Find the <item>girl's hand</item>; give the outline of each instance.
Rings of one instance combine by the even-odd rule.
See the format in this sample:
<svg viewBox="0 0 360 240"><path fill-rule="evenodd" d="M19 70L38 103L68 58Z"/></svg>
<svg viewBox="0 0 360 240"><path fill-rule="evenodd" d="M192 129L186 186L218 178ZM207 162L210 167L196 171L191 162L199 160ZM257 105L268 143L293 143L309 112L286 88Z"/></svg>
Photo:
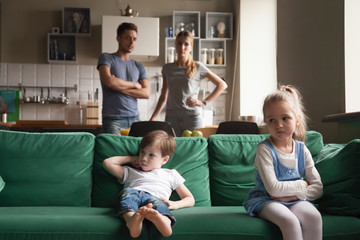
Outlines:
<svg viewBox="0 0 360 240"><path fill-rule="evenodd" d="M177 209L176 202L172 201L169 200L162 197L160 199L168 206L170 210L172 210Z"/></svg>
<svg viewBox="0 0 360 240"><path fill-rule="evenodd" d="M294 201L299 200L296 196L290 196L280 197L276 197L270 196L271 199L275 201L286 202Z"/></svg>
<svg viewBox="0 0 360 240"><path fill-rule="evenodd" d="M186 100L186 105L191 106L189 107L197 106L201 106L204 104L199 100L197 99L192 97L188 97Z"/></svg>

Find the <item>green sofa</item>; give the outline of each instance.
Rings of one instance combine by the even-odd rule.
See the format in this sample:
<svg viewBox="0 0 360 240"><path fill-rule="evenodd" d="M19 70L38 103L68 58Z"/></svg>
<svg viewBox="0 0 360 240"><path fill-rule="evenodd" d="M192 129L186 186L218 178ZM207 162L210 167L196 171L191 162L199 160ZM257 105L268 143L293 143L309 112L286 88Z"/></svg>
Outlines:
<svg viewBox="0 0 360 240"><path fill-rule="evenodd" d="M131 239L127 228L115 214L117 194L121 188L116 179L107 173L102 166L102 162L105 158L116 155L138 155L141 138L102 134L97 136L87 133L29 133L0 130L0 175L6 183L0 194L0 239L53 240ZM254 184L254 169L252 163L257 144L268 135L214 135L207 139L199 137L184 138L180 137L176 138L177 150L164 167L177 169L186 180L185 184L194 195L196 202L195 207L181 209L172 211L177 219L171 239L281 239L281 232L277 226L264 220L249 216L241 204ZM360 239L360 145L360 140L354 140L347 144L323 144L322 137L319 133L311 131L307 133L306 144L313 155L324 184L324 196L316 202L323 216L323 225L324 239ZM139 239L164 239L153 226L145 224ZM175 192L171 198L178 199Z"/></svg>

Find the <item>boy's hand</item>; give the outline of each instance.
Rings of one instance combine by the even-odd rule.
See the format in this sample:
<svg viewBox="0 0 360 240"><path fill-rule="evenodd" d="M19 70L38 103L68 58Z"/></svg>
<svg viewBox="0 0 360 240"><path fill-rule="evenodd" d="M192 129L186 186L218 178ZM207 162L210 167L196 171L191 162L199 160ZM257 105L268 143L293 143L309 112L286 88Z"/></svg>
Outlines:
<svg viewBox="0 0 360 240"><path fill-rule="evenodd" d="M169 200L162 197L160 199L167 205L170 210L172 210L177 209L177 205L176 202L172 201Z"/></svg>
<svg viewBox="0 0 360 240"><path fill-rule="evenodd" d="M139 157L138 157L134 158L134 159L131 163L136 169L140 169L141 167L140 166L140 162Z"/></svg>

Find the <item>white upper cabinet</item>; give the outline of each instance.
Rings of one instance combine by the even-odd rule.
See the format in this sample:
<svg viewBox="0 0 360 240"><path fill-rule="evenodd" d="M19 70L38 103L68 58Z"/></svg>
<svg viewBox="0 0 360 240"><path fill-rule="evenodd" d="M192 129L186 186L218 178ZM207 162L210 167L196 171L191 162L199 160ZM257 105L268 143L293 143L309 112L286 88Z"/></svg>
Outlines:
<svg viewBox="0 0 360 240"><path fill-rule="evenodd" d="M118 43L116 39L116 35L117 29L120 24L124 22L130 22L136 24L138 28L138 37L134 51L131 54L131 58L136 60L143 61L155 61L159 56L159 18L135 17L109 16L102 16L102 52L112 53L118 51Z"/></svg>

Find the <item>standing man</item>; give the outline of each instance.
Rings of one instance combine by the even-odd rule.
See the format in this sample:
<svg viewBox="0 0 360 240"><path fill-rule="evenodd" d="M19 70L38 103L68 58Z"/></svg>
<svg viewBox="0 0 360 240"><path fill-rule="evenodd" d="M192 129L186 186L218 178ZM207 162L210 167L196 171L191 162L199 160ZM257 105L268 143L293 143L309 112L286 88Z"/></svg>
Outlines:
<svg viewBox="0 0 360 240"><path fill-rule="evenodd" d="M102 111L103 121L103 130L105 133L120 134L120 128L130 128L132 123L139 120L139 115L137 103L138 98L148 99L150 95L150 88L144 66L140 63L131 59L130 58L130 54L134 49L137 38L137 25L130 23L123 23L118 26L117 32L118 50L114 53L103 53L99 58L97 68L99 72L103 93L103 107Z"/></svg>

